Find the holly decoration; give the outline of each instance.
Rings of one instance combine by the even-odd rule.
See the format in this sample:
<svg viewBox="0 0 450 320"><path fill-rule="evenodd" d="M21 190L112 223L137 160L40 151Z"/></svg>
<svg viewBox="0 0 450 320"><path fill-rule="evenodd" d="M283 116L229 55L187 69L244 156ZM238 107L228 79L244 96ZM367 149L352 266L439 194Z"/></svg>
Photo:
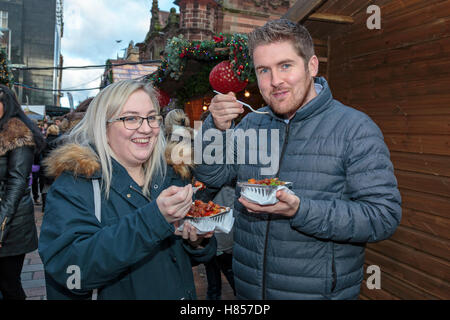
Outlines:
<svg viewBox="0 0 450 320"><path fill-rule="evenodd" d="M9 67L9 61L8 61L6 52L2 49L0 49L0 83L8 86L11 88L13 85L14 80L13 79L13 75Z"/></svg>
<svg viewBox="0 0 450 320"><path fill-rule="evenodd" d="M222 93L227 93L231 91L236 93L241 91L247 86L248 80L240 80L235 74L232 68L232 63L228 60L221 62L215 66L212 70L209 75L209 81L212 87L216 90Z"/></svg>
<svg viewBox="0 0 450 320"><path fill-rule="evenodd" d="M229 60L231 61L233 70L238 78L243 81L246 80L250 82L256 82L256 76L254 72L254 67L251 59L249 56L247 43L248 39L246 35L236 34L231 39L229 45L230 49Z"/></svg>
<svg viewBox="0 0 450 320"><path fill-rule="evenodd" d="M181 79L189 59L193 59L199 61L205 61L205 67L212 69L216 63L225 60L229 60L231 70L236 78L245 83L256 81L252 62L248 55L247 40L247 35L242 34L226 35L220 33L211 40L197 41L191 41L184 39L182 35L168 39L165 49L167 55L167 59L163 61L157 71L148 77L148 80L152 82L155 86L159 86L169 77L177 81ZM208 81L209 72L204 72L203 75L197 74L197 82L201 82L202 86L189 86L190 90L185 86L182 100L188 100L192 97L206 93L210 89ZM187 78L183 80L188 85ZM198 79L201 76L206 78Z"/></svg>

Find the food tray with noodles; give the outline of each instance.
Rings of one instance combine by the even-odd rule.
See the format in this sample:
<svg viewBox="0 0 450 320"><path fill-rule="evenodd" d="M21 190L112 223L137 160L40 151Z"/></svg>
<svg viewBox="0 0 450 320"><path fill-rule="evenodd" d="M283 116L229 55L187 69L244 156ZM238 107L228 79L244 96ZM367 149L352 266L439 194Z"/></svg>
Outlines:
<svg viewBox="0 0 450 320"><path fill-rule="evenodd" d="M192 205L190 210L183 220L182 224L178 227L181 231L184 221L188 221L192 225L198 229L199 233L204 233L214 231L228 233L231 229L234 222L234 219L232 211L229 207L225 207L215 204L211 201L207 203L205 203L200 200L195 200Z"/></svg>
<svg viewBox="0 0 450 320"><path fill-rule="evenodd" d="M289 193L294 194L289 188L292 186L292 182L281 181L277 178L268 178L262 180L250 179L246 182L238 182L238 186L241 187L241 196L248 200L248 201L262 205L267 205L274 204L278 202L276 195L277 191L284 190Z"/></svg>

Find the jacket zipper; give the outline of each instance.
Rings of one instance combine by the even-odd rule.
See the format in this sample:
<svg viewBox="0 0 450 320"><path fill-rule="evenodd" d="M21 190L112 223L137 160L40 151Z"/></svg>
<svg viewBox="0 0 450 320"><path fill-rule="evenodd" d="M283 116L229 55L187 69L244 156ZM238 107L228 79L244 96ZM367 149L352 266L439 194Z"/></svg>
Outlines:
<svg viewBox="0 0 450 320"><path fill-rule="evenodd" d="M262 284L262 300L266 300L266 270L267 254L268 238L270 226L271 219L272 215L270 213L267 222L265 238L264 251L262 277L263 275ZM275 176L276 177L278 177L280 171L284 153L288 142L289 131L290 125L290 121L286 126L285 132L285 136L286 136L280 156L279 168Z"/></svg>
<svg viewBox="0 0 450 320"><path fill-rule="evenodd" d="M135 191L141 195L150 202L151 202L151 199L143 194L141 191L135 188L131 185L130 184L130 189L134 190Z"/></svg>
<svg viewBox="0 0 450 320"><path fill-rule="evenodd" d="M4 230L6 225L7 219L7 217L5 217L1 225L1 230L0 243L2 243L4 234Z"/></svg>
<svg viewBox="0 0 450 320"><path fill-rule="evenodd" d="M331 294L334 291L337 283L337 278L335 262L334 250L334 246L332 243L332 277Z"/></svg>

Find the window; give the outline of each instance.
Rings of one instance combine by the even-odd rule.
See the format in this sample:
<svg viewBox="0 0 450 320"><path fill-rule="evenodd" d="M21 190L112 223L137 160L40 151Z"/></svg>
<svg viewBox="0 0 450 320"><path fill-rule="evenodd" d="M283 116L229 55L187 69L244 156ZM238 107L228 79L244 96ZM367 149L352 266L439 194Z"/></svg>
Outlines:
<svg viewBox="0 0 450 320"><path fill-rule="evenodd" d="M10 59L10 48L11 34L9 29L8 28L8 12L6 11L1 11L0 9L0 48L4 50L7 55L8 59Z"/></svg>
<svg viewBox="0 0 450 320"><path fill-rule="evenodd" d="M8 12L6 11L0 11L0 27L3 28L8 28Z"/></svg>

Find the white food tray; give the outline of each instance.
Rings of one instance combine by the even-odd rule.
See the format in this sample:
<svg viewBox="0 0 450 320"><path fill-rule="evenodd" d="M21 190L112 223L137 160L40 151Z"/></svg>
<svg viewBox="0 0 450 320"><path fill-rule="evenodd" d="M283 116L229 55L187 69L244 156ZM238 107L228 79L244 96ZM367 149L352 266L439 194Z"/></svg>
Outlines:
<svg viewBox="0 0 450 320"><path fill-rule="evenodd" d="M241 187L241 196L248 200L248 201L262 205L269 205L277 203L279 201L276 197L276 193L280 190L284 190L289 193L294 194L294 192L288 188L292 186L292 182L286 182L282 185L275 186L255 184L251 184L247 182L237 182L238 186Z"/></svg>
<svg viewBox="0 0 450 320"><path fill-rule="evenodd" d="M185 216L185 218L181 220L179 225L178 230L182 231L183 229L184 222L187 221L193 226L197 228L199 234L205 233L213 231L218 232L229 233L231 230L234 223L233 210L227 207L226 207L223 212L209 217L193 217Z"/></svg>

